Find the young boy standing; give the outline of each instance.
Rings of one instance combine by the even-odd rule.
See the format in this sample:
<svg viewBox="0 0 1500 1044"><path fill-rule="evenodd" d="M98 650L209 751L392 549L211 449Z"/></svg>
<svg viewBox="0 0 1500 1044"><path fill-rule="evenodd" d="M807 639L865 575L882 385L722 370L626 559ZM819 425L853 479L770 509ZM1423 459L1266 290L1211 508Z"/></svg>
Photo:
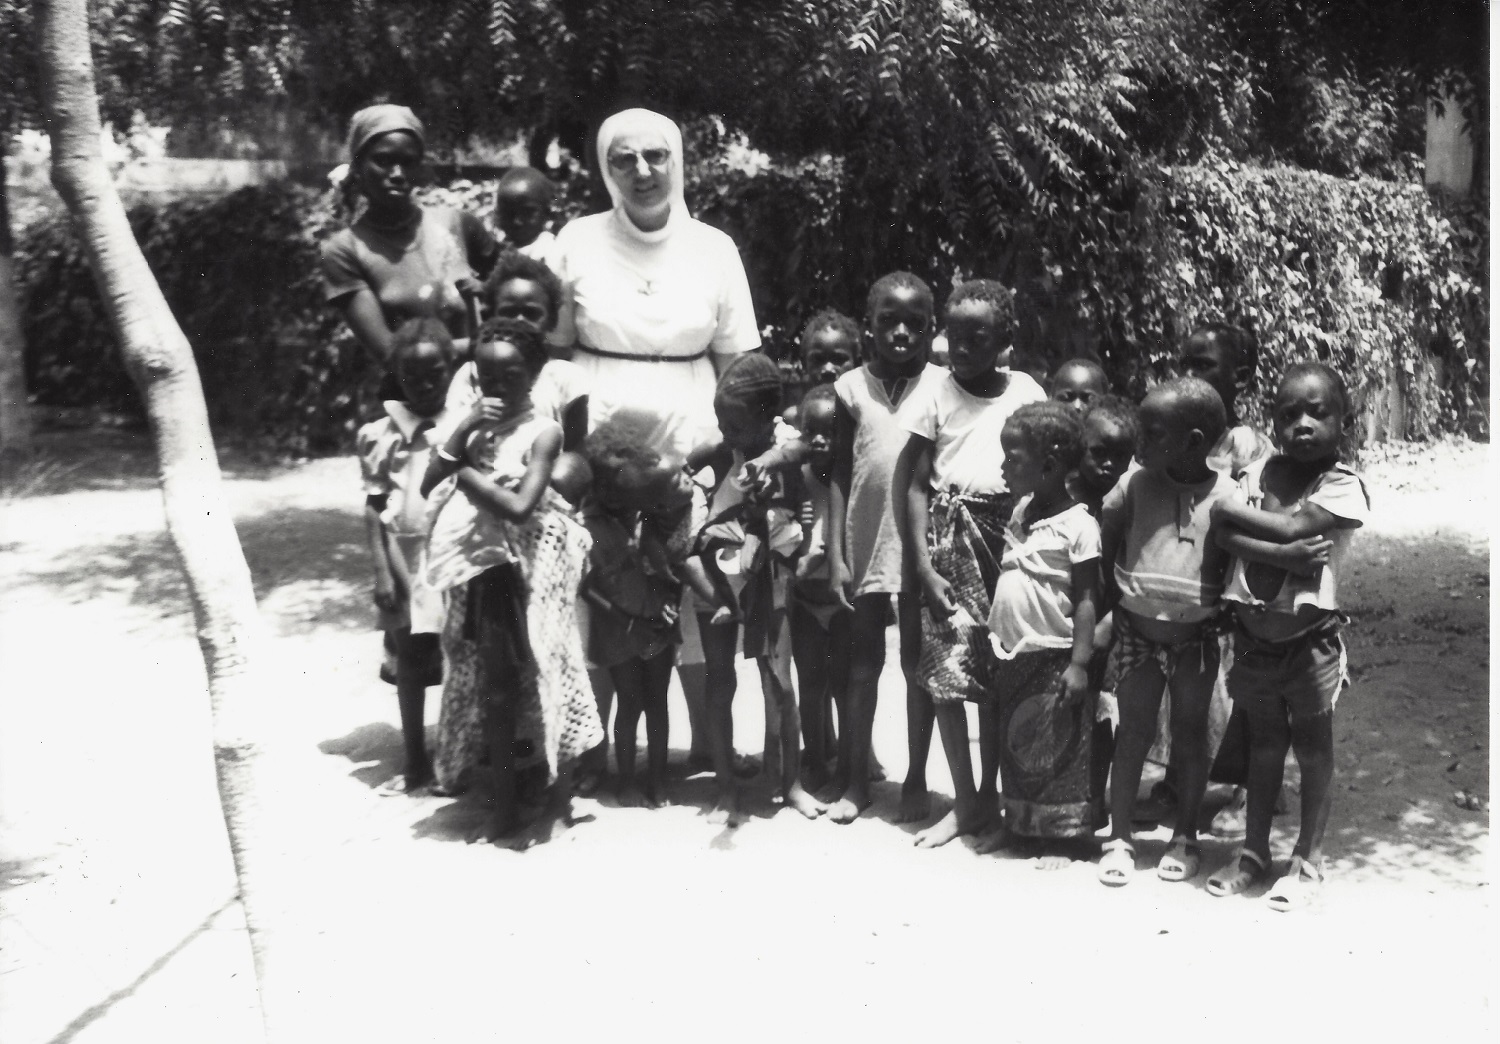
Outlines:
<svg viewBox="0 0 1500 1044"><path fill-rule="evenodd" d="M555 235L546 228L552 219L557 197L557 186L542 172L530 166L513 167L502 176L496 188L495 203L495 222L503 236L503 245L535 260L550 264Z"/></svg>
<svg viewBox="0 0 1500 1044"><path fill-rule="evenodd" d="M1172 881L1187 880L1196 875L1200 861L1196 822L1208 771L1207 724L1208 706L1219 664L1219 644L1210 622L1217 612L1228 556L1209 536L1212 504L1233 494L1235 483L1208 466L1208 454L1226 429L1223 402L1209 384L1191 377L1161 385L1149 394L1140 408L1140 469L1124 476L1103 502L1101 520L1104 571L1118 591L1112 663L1120 714L1111 787L1111 836L1099 865L1099 880L1108 885L1126 885L1135 871L1131 818L1144 761L1151 745L1164 688L1170 688L1172 712L1171 730L1181 789L1173 842L1158 864L1158 877Z"/></svg>
<svg viewBox="0 0 1500 1044"><path fill-rule="evenodd" d="M1288 749L1294 750L1301 772L1301 828L1289 870L1266 894L1267 905L1282 912L1302 906L1317 894L1322 884L1322 844L1330 809L1333 767L1332 710L1348 678L1343 645L1338 581L1353 531L1364 524L1371 507L1360 477L1338 460L1339 442L1352 419L1346 387L1337 373L1321 363L1301 363L1288 368L1278 390L1273 417L1280 453L1251 465L1240 482L1242 498L1217 502L1212 510L1220 543L1235 554L1224 596L1235 610L1235 658L1228 677L1230 695L1246 716L1249 745L1247 837L1236 859L1208 879L1210 894L1229 895L1244 891L1270 871L1269 831Z"/></svg>

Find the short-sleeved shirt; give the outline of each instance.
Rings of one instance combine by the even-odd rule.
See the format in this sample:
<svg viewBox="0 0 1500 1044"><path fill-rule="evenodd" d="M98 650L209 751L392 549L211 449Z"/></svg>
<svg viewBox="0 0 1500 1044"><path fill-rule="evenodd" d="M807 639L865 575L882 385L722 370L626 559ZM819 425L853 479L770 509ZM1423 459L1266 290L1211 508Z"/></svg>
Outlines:
<svg viewBox="0 0 1500 1044"><path fill-rule="evenodd" d="M931 482L933 490L954 489L966 493L993 494L1007 491L1002 472L1004 458L1000 438L1001 429L1020 405L1044 400L1048 397L1039 384L1026 373L1007 371L1007 382L1000 395L987 398L976 396L963 389L951 374L916 390L900 413L905 430L934 443Z"/></svg>
<svg viewBox="0 0 1500 1044"><path fill-rule="evenodd" d="M997 655L1006 660L1024 652L1070 648L1073 640L1073 612L1072 567L1100 559L1100 526L1084 505L1075 503L1063 511L1026 526L1023 518L1033 498L1028 495L1018 502L1005 531L1006 550L1003 555L989 620L992 647Z"/></svg>
<svg viewBox="0 0 1500 1044"><path fill-rule="evenodd" d="M551 359L543 365L531 390L532 408L538 416L552 419L562 427L567 409L581 398L589 394L589 379L582 368L566 360ZM476 364L469 362L462 365L454 375L447 394L444 413L455 425L471 412L482 396L478 381Z"/></svg>
<svg viewBox="0 0 1500 1044"><path fill-rule="evenodd" d="M435 314L430 298L435 285L439 296L435 311L456 337L464 335L465 305L455 285L458 280L476 275L469 258L492 260L498 251L494 239L475 216L446 208L423 208L417 233L408 245L397 241L362 218L349 228L337 232L323 245L321 269L325 287L325 300L331 302L368 287L375 295L391 330L407 319Z"/></svg>
<svg viewBox="0 0 1500 1044"><path fill-rule="evenodd" d="M1235 494L1237 487L1227 475L1217 472L1199 483L1178 483L1163 472L1141 469L1125 474L1105 499L1101 508L1101 529L1121 534L1114 566L1114 579L1121 592L1120 605L1127 611L1146 618L1183 623L1199 622L1212 616L1221 597L1229 555L1210 537L1212 503Z"/></svg>
<svg viewBox="0 0 1500 1044"><path fill-rule="evenodd" d="M834 383L835 396L853 420L852 472L845 516L845 553L856 596L874 593L898 593L910 590L914 578L909 575L895 521L893 496L905 494L892 488L897 459L910 437L898 413L926 385L946 380L949 371L930 363L915 377L888 385L871 374L866 364L843 374Z"/></svg>
<svg viewBox="0 0 1500 1044"><path fill-rule="evenodd" d="M1367 490L1358 475L1344 464L1338 463L1319 477L1290 510L1294 511L1304 505L1315 505L1350 525L1333 529L1322 535L1332 543L1328 563L1310 578L1287 573L1278 592L1268 601L1256 595L1250 588L1245 575L1246 563L1238 558L1232 559L1223 597L1227 601L1263 607L1270 611L1290 615L1305 607L1333 611L1339 608L1338 581L1355 529L1365 524L1370 514L1370 503ZM1253 508L1260 508L1263 500L1263 475L1270 458L1262 458L1251 465L1242 476L1238 488L1238 498Z"/></svg>
<svg viewBox="0 0 1500 1044"><path fill-rule="evenodd" d="M446 411L431 418L419 417L402 402L390 401L384 404L387 416L361 426L355 438L361 468L363 487L367 496L384 496L387 500L380 519L394 536L422 536L427 532L425 499L421 496L420 486L432 454L442 443L448 424Z"/></svg>
<svg viewBox="0 0 1500 1044"><path fill-rule="evenodd" d="M1237 425L1226 430L1209 453L1207 463L1211 469L1236 479L1255 461L1262 460L1272 454L1274 446L1265 434L1246 425Z"/></svg>
<svg viewBox="0 0 1500 1044"><path fill-rule="evenodd" d="M553 251L556 271L564 286L565 300L552 341L557 344L578 343L573 359L590 377L590 427L595 429L618 410L631 407L660 419L652 443L681 455L719 436L713 405L716 377L708 352L724 355L754 350L761 343L746 275L736 246L726 234L691 218L672 223L663 235L647 236L621 227L629 219L617 210L573 220L559 232Z"/></svg>

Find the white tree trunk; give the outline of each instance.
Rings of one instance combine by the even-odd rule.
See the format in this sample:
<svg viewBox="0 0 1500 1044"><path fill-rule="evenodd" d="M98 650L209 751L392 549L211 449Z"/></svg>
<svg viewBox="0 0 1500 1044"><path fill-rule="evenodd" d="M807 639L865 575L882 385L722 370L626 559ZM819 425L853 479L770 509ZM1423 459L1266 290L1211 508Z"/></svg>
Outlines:
<svg viewBox="0 0 1500 1044"><path fill-rule="evenodd" d="M15 285L12 232L9 221L8 190L4 161L8 148L8 131L0 127L0 450L8 451L26 448L30 442L32 427L26 392L24 364L24 340Z"/></svg>
<svg viewBox="0 0 1500 1044"><path fill-rule="evenodd" d="M167 525L188 581L199 643L207 672L218 786L254 955L267 1037L293 1040L283 1000L296 995L293 986L278 987L273 941L285 912L274 844L267 843L271 825L262 804L265 751L257 740L259 703L275 691L258 681L265 664L265 632L254 598L249 571L227 506L198 372L192 352L133 236L100 150L100 122L91 56L86 0L42 0L37 7L44 107L52 144L52 181L69 208L87 250L98 287L129 370L144 396L158 454Z"/></svg>

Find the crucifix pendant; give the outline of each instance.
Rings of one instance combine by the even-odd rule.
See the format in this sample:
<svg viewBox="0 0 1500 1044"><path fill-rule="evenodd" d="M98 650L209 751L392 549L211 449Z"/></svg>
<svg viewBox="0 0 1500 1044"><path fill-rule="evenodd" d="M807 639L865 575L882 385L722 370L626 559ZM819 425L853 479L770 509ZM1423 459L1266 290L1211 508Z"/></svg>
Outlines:
<svg viewBox="0 0 1500 1044"><path fill-rule="evenodd" d="M646 296L650 296L654 294L654 283L650 280L643 280L644 284L640 292Z"/></svg>

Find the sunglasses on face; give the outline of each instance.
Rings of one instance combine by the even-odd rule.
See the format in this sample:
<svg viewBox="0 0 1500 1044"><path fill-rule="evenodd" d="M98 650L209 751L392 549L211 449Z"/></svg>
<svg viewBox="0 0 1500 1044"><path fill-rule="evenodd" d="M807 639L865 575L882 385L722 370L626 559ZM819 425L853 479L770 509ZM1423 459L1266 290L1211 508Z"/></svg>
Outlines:
<svg viewBox="0 0 1500 1044"><path fill-rule="evenodd" d="M627 151L612 152L607 159L610 167L617 171L626 172L636 169L638 163L643 159L650 168L661 168L667 166L671 155L669 150L661 148L645 149L639 153Z"/></svg>

